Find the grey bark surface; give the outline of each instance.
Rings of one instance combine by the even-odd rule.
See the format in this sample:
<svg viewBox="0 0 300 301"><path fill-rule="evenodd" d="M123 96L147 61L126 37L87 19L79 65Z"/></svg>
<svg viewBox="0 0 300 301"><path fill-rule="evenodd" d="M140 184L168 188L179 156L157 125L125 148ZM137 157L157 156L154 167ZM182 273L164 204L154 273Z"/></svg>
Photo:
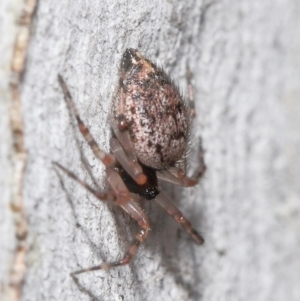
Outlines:
<svg viewBox="0 0 300 301"><path fill-rule="evenodd" d="M296 1L195 1L56 1L40 0L33 25L21 95L25 125L25 139L28 156L24 187L24 202L28 225L27 271L21 300L238 300L275 301L300 299L300 86L300 3ZM69 274L75 270L118 259L123 255L136 229L135 223L118 208L100 202L66 176L55 171L51 161L57 161L93 185L85 166L89 166L100 188L104 188L105 172L102 164L96 160L78 132L64 102L62 92L57 81L57 73L62 74L70 89L81 116L102 148L108 152L110 134L108 117L111 99L118 79L118 68L122 54L127 47L136 48L165 68L183 91L187 91L186 69L188 65L193 75L192 81L197 115L191 153L191 169L197 169L197 152L200 136L202 137L207 171L199 186L192 189L180 189L165 184L163 188L206 239L204 246L198 247L177 224L153 203L145 204L145 210L149 215L152 227L149 237L130 266L82 274L74 281ZM1 230L6 233L10 217L1 220ZM9 248L1 252L1 262L5 262L11 252ZM1 167L0 176L4 178L5 169ZM1 156L5 156L6 150L1 150ZM6 132L8 125L0 130Z"/></svg>

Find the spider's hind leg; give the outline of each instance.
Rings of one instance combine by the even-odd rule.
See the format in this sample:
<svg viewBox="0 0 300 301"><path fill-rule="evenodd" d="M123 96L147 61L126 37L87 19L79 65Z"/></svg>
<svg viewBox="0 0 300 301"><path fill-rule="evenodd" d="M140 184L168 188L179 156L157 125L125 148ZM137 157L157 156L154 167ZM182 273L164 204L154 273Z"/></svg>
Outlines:
<svg viewBox="0 0 300 301"><path fill-rule="evenodd" d="M137 202L136 196L131 193L131 197L128 201L120 202L120 200L113 191L104 192L96 190L88 184L82 180L78 178L75 174L57 162L53 162L53 164L74 180L94 195L98 200L105 201L109 200L118 205L134 219L136 220L140 227L135 237L124 256L121 260L115 262L109 263L103 263L100 265L84 269L71 273L72 276L82 273L102 269L106 270L115 267L128 264L130 263L132 259L136 254L140 245L144 242L147 237L150 227L148 219L146 215L140 207Z"/></svg>
<svg viewBox="0 0 300 301"><path fill-rule="evenodd" d="M162 208L166 210L168 214L174 218L176 222L178 222L198 244L203 244L204 240L202 236L193 228L191 224L184 216L168 197L161 192L160 193L155 199L155 200Z"/></svg>
<svg viewBox="0 0 300 301"><path fill-rule="evenodd" d="M140 227L134 239L121 260L115 262L109 263L103 263L97 266L92 267L79 270L71 274L72 276L83 273L102 269L107 270L111 268L119 266L126 265L130 263L132 259L136 254L140 245L144 242L147 237L150 227L150 225L147 217L143 211L139 206L137 202L132 199L122 205L120 205L124 211L128 213L132 218L136 220Z"/></svg>

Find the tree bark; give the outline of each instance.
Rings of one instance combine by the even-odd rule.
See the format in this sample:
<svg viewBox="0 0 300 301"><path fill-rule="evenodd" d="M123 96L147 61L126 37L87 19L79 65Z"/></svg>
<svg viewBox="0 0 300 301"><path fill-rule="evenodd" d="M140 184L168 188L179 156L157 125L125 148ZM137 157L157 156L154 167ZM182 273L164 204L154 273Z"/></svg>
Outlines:
<svg viewBox="0 0 300 301"><path fill-rule="evenodd" d="M254 300L299 300L300 296L300 132L300 4L296 1L237 1L107 1L48 1L40 0L31 27L31 37L27 52L27 62L20 93L27 164L22 183L22 199L27 225L25 269L20 300ZM100 161L96 160L79 133L67 109L57 78L59 72L66 81L82 118L102 148L109 152L110 127L108 118L112 96L118 81L118 70L121 56L127 47L137 48L143 54L162 65L184 92L188 94L187 70L191 71L196 113L195 128L191 141L191 169L197 169L200 135L202 140L207 171L200 184L194 189L181 189L166 185L161 185L205 239L205 246L198 247L177 224L152 202L144 205L150 219L152 231L131 265L110 270L85 273L74 279L69 274L76 270L121 258L137 228L134 222L118 208L99 201L73 181L53 167L52 161L56 161L67 167L88 183L104 188L105 170ZM1 237L7 242L0 247L2 294L9 300L15 300L7 293L16 245L13 227L14 217L9 208L9 199L17 184L6 180L17 159L13 156L7 161L8 154L14 153L13 142L14 132L6 116L9 109L9 95L5 101L1 101L1 135L4 142L1 147L1 189L5 192L1 198ZM8 54L13 52L13 42L5 50ZM3 37L7 37L11 31L3 31ZM90 179L89 168L96 181ZM10 89L6 79L5 90ZM1 79L10 76L8 71Z"/></svg>

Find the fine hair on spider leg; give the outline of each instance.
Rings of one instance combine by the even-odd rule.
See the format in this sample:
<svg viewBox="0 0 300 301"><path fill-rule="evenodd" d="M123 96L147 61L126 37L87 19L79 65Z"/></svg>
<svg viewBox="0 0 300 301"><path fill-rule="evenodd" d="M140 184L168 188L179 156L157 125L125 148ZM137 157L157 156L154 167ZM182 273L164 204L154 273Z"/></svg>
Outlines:
<svg viewBox="0 0 300 301"><path fill-rule="evenodd" d="M112 134L109 154L102 151L81 118L67 86L62 77L58 74L58 80L62 89L67 106L76 120L79 130L97 158L106 166L106 178L109 188L105 192L95 189L80 179L71 171L55 161L55 166L90 192L100 201L108 200L119 206L136 221L140 227L122 259L111 263L103 263L96 266L75 271L72 276L86 272L115 267L128 264L136 254L140 245L146 240L150 228L150 224L147 216L141 207L139 202L155 200L198 244L202 244L204 240L182 213L160 189L158 183L158 179L164 180L183 187L191 187L197 185L200 175L190 178L186 174L186 164L185 155L187 150L190 132L190 116L189 109L176 86L167 74L135 49L129 48L124 53L121 60L118 89L112 100L111 122Z"/></svg>

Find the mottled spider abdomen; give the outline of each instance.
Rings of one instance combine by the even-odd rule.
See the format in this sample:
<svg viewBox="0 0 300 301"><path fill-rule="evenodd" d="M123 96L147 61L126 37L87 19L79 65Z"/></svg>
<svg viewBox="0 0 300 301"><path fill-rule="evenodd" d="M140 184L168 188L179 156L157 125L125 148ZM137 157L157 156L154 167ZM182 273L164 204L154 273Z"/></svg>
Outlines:
<svg viewBox="0 0 300 301"><path fill-rule="evenodd" d="M177 88L166 73L149 60L144 57L135 49L127 49L124 54L121 62L119 86L116 97L113 104L113 127L120 130L120 120L125 121L135 153L140 162L147 166L157 169L162 169L168 166L172 166L183 157L187 147L189 127L189 116L187 107Z"/></svg>

